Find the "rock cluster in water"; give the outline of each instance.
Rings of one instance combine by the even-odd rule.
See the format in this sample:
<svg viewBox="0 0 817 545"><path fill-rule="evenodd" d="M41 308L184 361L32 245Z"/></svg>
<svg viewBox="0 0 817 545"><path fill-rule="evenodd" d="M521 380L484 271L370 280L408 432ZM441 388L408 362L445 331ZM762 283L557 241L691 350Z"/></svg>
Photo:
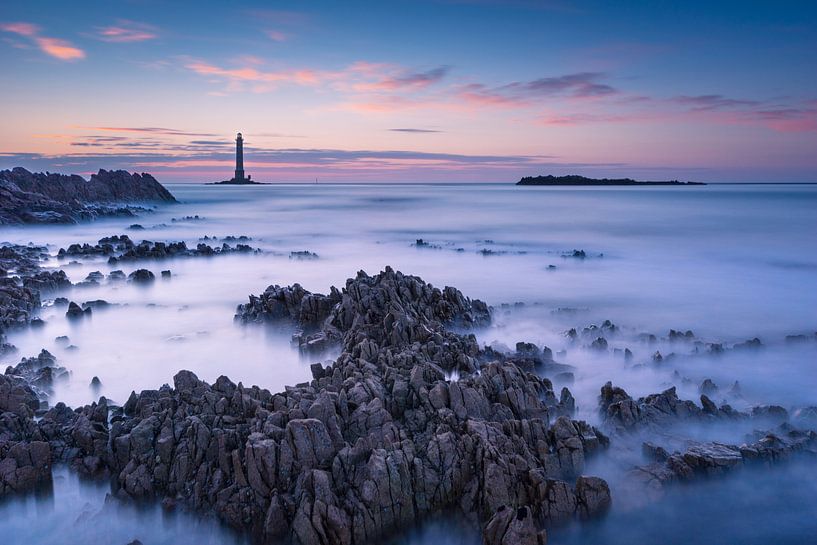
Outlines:
<svg viewBox="0 0 817 545"><path fill-rule="evenodd" d="M487 324L491 318L485 304L467 299L456 288L437 289L417 278L388 269L373 278L362 273L329 296L314 296L315 308L304 293L299 306L269 317L298 320L337 335L343 354L330 366L313 365L313 381L273 394L257 387L247 388L222 376L211 386L185 370L175 376L173 386L132 395L121 409L109 407L106 400L72 411L59 403L36 422L31 418L37 398L20 377L4 377L15 394L1 407L0 434L6 451L38 448L37 465L62 461L86 473L111 473L121 497L155 497L216 513L233 526L249 530L266 541L286 535L301 543L362 543L410 525L439 510L456 506L484 523L499 540L520 530L502 526L507 512L525 513L541 542L545 525L602 514L610 505L610 490L602 479L582 476L586 457L607 446L607 438L587 423L571 420L572 405L559 402L549 382L504 360L487 361L472 335L455 334L451 329ZM33 457L7 462L13 491L22 488L17 473L23 468L31 487L39 481ZM454 371L461 373L458 381L445 378Z"/></svg>
<svg viewBox="0 0 817 545"><path fill-rule="evenodd" d="M150 259L162 259L178 257L211 256L232 253L250 253L260 251L242 242L232 246L226 242L214 247L202 242L198 243L195 248L188 248L184 241L168 242L157 242L145 240L135 244L127 235L115 235L100 239L97 244L93 245L87 243L81 244L76 243L60 249L57 255L60 260L71 257L98 256L108 256L108 262L111 266L121 262L129 262Z"/></svg>
<svg viewBox="0 0 817 545"><path fill-rule="evenodd" d="M113 203L134 202L176 202L174 196L149 174L132 174L122 170L112 171L101 170L88 180L76 175L66 175L51 173L32 173L20 166L11 170L0 171L0 224L35 223L72 223L104 216L134 215L135 208L118 206Z"/></svg>
<svg viewBox="0 0 817 545"><path fill-rule="evenodd" d="M121 408L104 399L73 411L61 403L49 408L50 385L67 373L47 351L9 367L0 378L0 495L33 489L49 480L53 463L64 463L86 475L110 476L116 496L123 499L155 499L212 514L268 543L284 538L301 544L365 543L410 526L435 513L454 507L482 526L485 544L544 545L547 527L603 515L613 502L605 480L584 474L589 457L687 422L749 423L776 428L755 434L743 444L692 442L673 452L646 441L642 448L651 462L633 469L629 477L645 491L658 490L671 483L722 473L754 462L773 463L801 452L817 452L817 435L793 424L817 424L817 408L802 409L793 418L780 406L757 407L745 413L714 403L702 392L700 404L679 399L674 388L636 400L608 382L600 391L601 430L573 418L576 403L567 387L557 395L551 382L538 374L569 374L569 367L554 362L551 350L519 342L514 352L482 348L467 330L491 324L490 308L452 288L438 289L418 278L387 269L374 277L361 273L327 295L310 293L300 286L272 286L237 309L236 321L294 327L299 345L306 350L332 348L341 353L331 365L313 364L312 380L275 393L234 383L223 376L210 385L188 371L177 372L172 385L132 394ZM606 322L584 336L596 339L616 326ZM77 314L105 305L92 300L74 309ZM700 391L712 392L715 384L704 382Z"/></svg>

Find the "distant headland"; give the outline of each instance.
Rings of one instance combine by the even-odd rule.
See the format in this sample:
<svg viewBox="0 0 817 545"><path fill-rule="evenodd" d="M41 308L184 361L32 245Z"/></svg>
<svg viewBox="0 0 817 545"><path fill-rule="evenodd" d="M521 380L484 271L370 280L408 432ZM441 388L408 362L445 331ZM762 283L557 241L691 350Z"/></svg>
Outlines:
<svg viewBox="0 0 817 545"><path fill-rule="evenodd" d="M236 138L236 165L234 177L228 180L217 182L212 182L205 185L267 185L261 182L252 181L250 175L245 175L243 160L243 138L242 133L238 132Z"/></svg>
<svg viewBox="0 0 817 545"><path fill-rule="evenodd" d="M132 216L147 209L133 204L146 203L176 203L174 196L148 173L136 174L121 170L109 171L101 169L87 180L77 175L68 175L53 173L33 173L20 166L9 170L0 170L0 225L20 224L75 223L103 217Z"/></svg>
<svg viewBox="0 0 817 545"><path fill-rule="evenodd" d="M679 185L706 185L705 183L699 182L683 182L675 180L669 181L639 181L628 178L614 179L603 178L599 179L590 178L578 175L555 176L551 175L546 176L524 177L515 185L556 186L623 186L670 185L674 186Z"/></svg>

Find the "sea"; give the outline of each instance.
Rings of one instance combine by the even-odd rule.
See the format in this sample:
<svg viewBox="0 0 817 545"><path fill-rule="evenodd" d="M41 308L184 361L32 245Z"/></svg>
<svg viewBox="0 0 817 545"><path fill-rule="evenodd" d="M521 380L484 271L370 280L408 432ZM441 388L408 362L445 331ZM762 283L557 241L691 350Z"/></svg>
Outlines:
<svg viewBox="0 0 817 545"><path fill-rule="evenodd" d="M577 417L598 424L598 389L608 380L638 397L676 386L681 398L697 399L701 382L709 378L737 410L769 403L792 409L817 405L817 185L758 184L634 187L523 187L506 184L319 184L242 186L167 184L180 204L158 206L136 218L107 219L78 225L0 227L0 242L45 245L53 256L46 266L63 269L74 283L95 271L151 269L158 279L147 287L121 282L74 288L64 296L79 303L101 299L113 304L86 320L71 323L49 299L40 314L46 325L9 334L20 353L0 359L3 367L48 349L71 374L70 379L59 384L51 399L76 407L103 396L123 404L132 390L157 389L181 369L193 370L202 380L214 381L221 375L276 391L311 378L309 365L337 354L303 357L292 344L290 330L236 324L235 307L271 285L300 284L309 291L325 293L362 270L372 275L389 266L440 287L453 286L493 307L493 324L475 333L480 343L511 351L519 341L550 347L557 361L574 367L568 386L577 401ZM599 522L550 530L550 543L806 543L817 534L817 472L798 461L764 471L747 469L736 475L680 487L638 509L615 497L611 513ZM105 499L111 487L57 468L52 490L0 502L0 535L4 544L65 544L65 535L78 536L74 542L168 544L243 543L247 541L211 519L184 512L166 513L156 506L123 506ZM58 249L125 233L134 240L202 242L203 237L246 237L259 252L109 265L105 259L57 260ZM436 517L387 543L468 545L480 543L479 533L453 515ZM595 327L606 327L607 351L589 347ZM621 469L601 464L594 470L614 482ZM669 331L691 331L697 342L670 340ZM733 345L756 339L760 348L731 350ZM739 441L736 430L719 430L724 441ZM88 386L94 376L102 382L99 390ZM707 348L714 344L727 348L722 354ZM71 348L54 340L68 335ZM567 334L575 328L579 341Z"/></svg>

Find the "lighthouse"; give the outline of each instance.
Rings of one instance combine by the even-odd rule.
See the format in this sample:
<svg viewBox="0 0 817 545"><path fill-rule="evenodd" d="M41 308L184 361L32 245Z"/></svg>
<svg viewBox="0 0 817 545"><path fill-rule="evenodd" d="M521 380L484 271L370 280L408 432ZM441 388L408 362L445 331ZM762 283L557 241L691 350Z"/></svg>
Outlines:
<svg viewBox="0 0 817 545"><path fill-rule="evenodd" d="M236 160L235 173L234 180L239 183L245 180L245 176L243 162L243 138L241 133L239 131L236 138Z"/></svg>
<svg viewBox="0 0 817 545"><path fill-rule="evenodd" d="M258 184L258 182L253 181L250 175L245 175L243 156L243 144L244 142L242 133L238 132L236 136L235 169L233 179L216 182L212 182L215 184L235 185Z"/></svg>

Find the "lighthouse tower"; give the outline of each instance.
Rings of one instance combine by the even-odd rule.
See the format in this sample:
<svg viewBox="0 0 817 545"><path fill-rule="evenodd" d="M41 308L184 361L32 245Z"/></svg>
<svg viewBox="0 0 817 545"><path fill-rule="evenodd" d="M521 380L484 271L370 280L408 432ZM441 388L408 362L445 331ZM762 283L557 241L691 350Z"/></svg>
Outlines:
<svg viewBox="0 0 817 545"><path fill-rule="evenodd" d="M241 182L245 180L245 177L243 161L243 138L241 133L239 132L236 138L236 163L234 181Z"/></svg>

